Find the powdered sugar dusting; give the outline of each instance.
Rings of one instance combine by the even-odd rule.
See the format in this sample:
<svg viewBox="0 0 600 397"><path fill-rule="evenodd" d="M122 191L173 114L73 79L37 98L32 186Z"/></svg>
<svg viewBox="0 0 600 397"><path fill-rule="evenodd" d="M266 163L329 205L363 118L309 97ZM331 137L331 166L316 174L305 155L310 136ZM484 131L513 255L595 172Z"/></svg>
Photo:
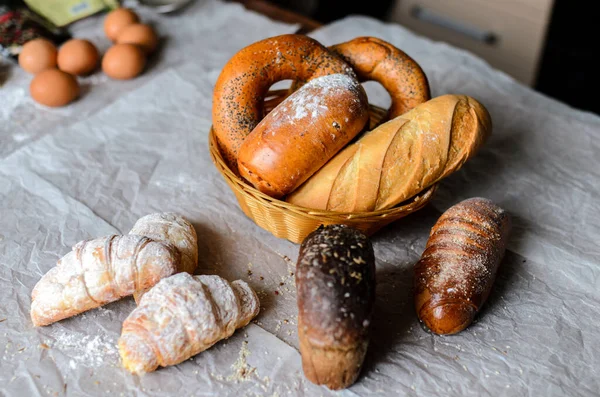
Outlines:
<svg viewBox="0 0 600 397"><path fill-rule="evenodd" d="M295 92L284 102L286 107L291 107L294 111L291 118L295 121L306 118L308 116L315 120L318 116L328 111L327 100L328 97L338 95L345 91L351 90L355 92L359 90L360 85L355 79L343 74L334 74L316 78L311 80L299 90ZM319 95L315 95L315 90L319 90Z"/></svg>
<svg viewBox="0 0 600 397"><path fill-rule="evenodd" d="M233 285L221 277L214 275L192 276L184 272L162 280L142 297L140 304L128 317L124 322L119 347L124 366L133 372L153 371L159 365L164 366L177 364L210 347L218 341L232 335L236 328L246 325L258 312L259 302L255 294L245 282L238 280ZM145 336L149 333L154 336L151 341ZM158 349L161 355L155 354Z"/></svg>
<svg viewBox="0 0 600 397"><path fill-rule="evenodd" d="M498 259L501 255L499 251L504 249L503 232L503 226L507 220L505 211L488 200L477 198L463 201L451 208L442 215L434 227L423 257L430 261L427 270L426 279L430 281L428 287L433 291L450 294L456 297L469 297L483 292L489 285L495 274Z"/></svg>
<svg viewBox="0 0 600 397"><path fill-rule="evenodd" d="M294 92L277 106L257 125L256 130L260 130L264 125L268 126L263 133L275 136L281 126L297 126L293 130L300 135L327 115L345 114L343 119L339 115L333 122L332 127L338 131L344 131L349 123L357 117L362 117L367 105L367 98L363 88L357 80L344 74L333 74L314 78ZM335 98L340 98L336 102Z"/></svg>
<svg viewBox="0 0 600 397"><path fill-rule="evenodd" d="M103 335L87 335L83 336L78 333L71 333L66 330L55 336L55 342L45 342L52 349L58 349L66 354L70 357L69 366L75 370L78 366L95 367L100 367L108 363L115 364L119 362L118 351L116 345L116 340L109 336Z"/></svg>
<svg viewBox="0 0 600 397"><path fill-rule="evenodd" d="M81 241L74 246L72 251L59 260L56 267L49 270L39 281L32 292L31 317L35 325L46 325L116 300L133 293L138 289L150 287L158 280L172 274L176 269L176 259L170 247L142 236L130 235L120 236L113 235L105 237ZM75 303L65 306L65 301Z"/></svg>
<svg viewBox="0 0 600 397"><path fill-rule="evenodd" d="M179 214L166 212L149 214L139 219L128 234L144 236L156 241L172 244L179 250L182 256L178 271L185 271L189 273L193 273L197 267L198 257L197 236L194 227L189 221Z"/></svg>
<svg viewBox="0 0 600 397"><path fill-rule="evenodd" d="M482 292L483 284L481 281L487 280L491 274L488 267L489 261L486 256L477 254L469 257L462 256L460 257L455 256L448 258L444 258L443 266L439 266L439 273L433 277L433 281L430 287L436 290L446 289L447 292L454 294L468 294L472 291L476 293ZM479 282L472 282L475 278Z"/></svg>

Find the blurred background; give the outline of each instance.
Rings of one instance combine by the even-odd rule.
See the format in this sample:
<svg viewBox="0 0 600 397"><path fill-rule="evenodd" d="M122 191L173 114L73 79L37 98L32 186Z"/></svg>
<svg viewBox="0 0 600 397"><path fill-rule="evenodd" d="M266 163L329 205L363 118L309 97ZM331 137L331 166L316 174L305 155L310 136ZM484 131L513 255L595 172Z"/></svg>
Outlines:
<svg viewBox="0 0 600 397"><path fill-rule="evenodd" d="M273 4L298 13L322 23L328 23L352 14L368 15L384 21L395 22L419 34L435 40L444 41L477 54L495 67L505 72L526 85L579 109L600 113L600 102L593 97L600 87L597 64L594 60L598 48L596 25L598 18L595 2L587 2L560 0L377 0L351 2L343 0L269 0Z"/></svg>
<svg viewBox="0 0 600 397"><path fill-rule="evenodd" d="M268 11L270 7L289 15L281 19L281 13L265 13L272 17L294 23L303 18L304 33L319 26L352 15L367 15L383 21L397 23L414 32L437 41L443 41L472 52L527 86L579 109L600 114L600 102L593 97L600 86L595 55L600 46L597 42L595 2L556 0L377 0L357 1L335 0L235 0L258 12ZM68 26L77 20L121 5L150 7L157 12L170 12L190 4L191 0L0 0L0 55L15 58L22 44L40 34L58 43L68 38ZM34 19L42 15L52 23L37 24ZM5 78L4 68L0 62L0 86Z"/></svg>

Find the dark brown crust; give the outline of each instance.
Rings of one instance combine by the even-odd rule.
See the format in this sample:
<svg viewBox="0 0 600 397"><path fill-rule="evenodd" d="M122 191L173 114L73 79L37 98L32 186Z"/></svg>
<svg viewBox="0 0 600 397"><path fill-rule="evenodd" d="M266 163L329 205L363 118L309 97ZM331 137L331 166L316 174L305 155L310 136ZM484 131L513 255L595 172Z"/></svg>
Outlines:
<svg viewBox="0 0 600 397"><path fill-rule="evenodd" d="M333 389L345 388L354 382L359 372L367 349L371 317L375 295L375 266L372 245L366 236L358 230L342 225L333 225L319 228L305 239L300 249L296 274L296 280L299 315L298 319L300 346L305 374L312 382L325 385Z"/></svg>
<svg viewBox="0 0 600 397"><path fill-rule="evenodd" d="M224 67L215 85L213 96L213 129L218 139L220 149L230 168L237 173L237 153L246 136L253 130L263 117L263 104L266 93L274 83L285 79L297 80L303 83L316 77L339 73L355 76L349 65L315 40L304 35L288 34L265 39L244 48L234 55Z"/></svg>
<svg viewBox="0 0 600 397"><path fill-rule="evenodd" d="M405 53L389 43L375 37L359 37L352 40L332 46L331 50L340 55L352 66L360 81L377 81L389 92L392 102L387 116L392 119L431 99L429 84L426 76L420 65Z"/></svg>
<svg viewBox="0 0 600 397"><path fill-rule="evenodd" d="M453 334L461 331L469 325L489 295L500 263L504 254L511 226L510 218L506 212L488 199L472 198L461 202L450 208L441 216L432 229L424 252L420 260L415 266L415 303L418 316L433 333L440 334Z"/></svg>

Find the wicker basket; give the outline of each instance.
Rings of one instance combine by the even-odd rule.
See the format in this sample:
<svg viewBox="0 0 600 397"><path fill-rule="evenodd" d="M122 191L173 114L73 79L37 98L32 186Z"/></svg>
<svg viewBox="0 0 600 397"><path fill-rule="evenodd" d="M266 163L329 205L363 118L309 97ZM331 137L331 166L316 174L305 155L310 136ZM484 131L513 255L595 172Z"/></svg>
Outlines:
<svg viewBox="0 0 600 397"><path fill-rule="evenodd" d="M209 138L209 147L211 157L216 167L235 194L242 211L259 226L277 237L286 239L295 243L301 243L306 236L321 225L338 224L345 224L359 229L370 235L386 225L424 207L431 199L436 189L436 185L431 186L414 197L395 207L389 209L370 212L352 212L346 213L311 209L298 206L272 198L256 189L232 172L226 164L218 148L215 134L211 127ZM270 91L265 104L266 112L270 111L285 98L286 90ZM387 113L384 109L371 105L370 110L371 117L370 124L371 129L382 121Z"/></svg>

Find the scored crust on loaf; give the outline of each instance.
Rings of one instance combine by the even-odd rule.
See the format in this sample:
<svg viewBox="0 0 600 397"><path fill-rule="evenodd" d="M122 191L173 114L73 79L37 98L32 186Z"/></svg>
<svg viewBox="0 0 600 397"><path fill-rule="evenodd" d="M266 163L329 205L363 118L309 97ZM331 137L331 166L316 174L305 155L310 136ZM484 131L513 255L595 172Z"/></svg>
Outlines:
<svg viewBox="0 0 600 397"><path fill-rule="evenodd" d="M433 184L458 168L481 146L491 130L490 125L481 123L477 113L481 106L475 101L465 96L445 95L422 104L409 113L400 117L412 120L402 125L389 147L384 160L378 197L375 209L389 208L410 197L415 193ZM486 110L484 120L488 123L490 119Z"/></svg>
<svg viewBox="0 0 600 397"><path fill-rule="evenodd" d="M360 145L356 145L356 150L348 150L349 153L355 152L353 156L348 158L337 174L331 189L331 193L326 208L333 211L344 211L350 208L355 212L370 211L374 209L378 198L384 158L386 152L399 129L404 123L387 123L381 126L377 133L367 133L361 140ZM364 150L363 147L369 147L373 150Z"/></svg>
<svg viewBox="0 0 600 397"><path fill-rule="evenodd" d="M357 141L345 148L287 198L287 202L309 208L345 212L361 212L388 209L412 197L460 168L468 158L472 158L491 132L491 119L486 109L474 99L463 95L442 95L422 104L405 114L389 121L364 135Z"/></svg>
<svg viewBox="0 0 600 397"><path fill-rule="evenodd" d="M432 229L425 249L420 260L415 266L415 305L419 317L433 332L441 334L456 333L468 326L489 295L500 263L504 254L510 228L510 219L507 213L488 199L480 198L472 198L454 205L441 216Z"/></svg>

